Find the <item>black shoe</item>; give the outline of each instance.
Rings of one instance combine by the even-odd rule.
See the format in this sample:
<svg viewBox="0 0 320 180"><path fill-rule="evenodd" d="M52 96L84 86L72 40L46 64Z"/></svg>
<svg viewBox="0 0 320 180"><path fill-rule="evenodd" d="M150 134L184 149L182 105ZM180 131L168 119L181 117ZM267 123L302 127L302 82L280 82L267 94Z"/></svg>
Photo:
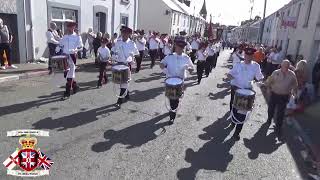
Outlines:
<svg viewBox="0 0 320 180"><path fill-rule="evenodd" d="M235 141L239 141L240 139L240 135L238 135L234 134L232 137Z"/></svg>
<svg viewBox="0 0 320 180"><path fill-rule="evenodd" d="M65 92L64 93L64 94L62 98L61 99L61 100L65 100L69 98L70 96L71 95Z"/></svg>
<svg viewBox="0 0 320 180"><path fill-rule="evenodd" d="M117 108L121 108L121 104L120 103L116 103L115 105Z"/></svg>
<svg viewBox="0 0 320 180"><path fill-rule="evenodd" d="M168 125L173 125L174 123L174 119L170 119L168 122Z"/></svg>

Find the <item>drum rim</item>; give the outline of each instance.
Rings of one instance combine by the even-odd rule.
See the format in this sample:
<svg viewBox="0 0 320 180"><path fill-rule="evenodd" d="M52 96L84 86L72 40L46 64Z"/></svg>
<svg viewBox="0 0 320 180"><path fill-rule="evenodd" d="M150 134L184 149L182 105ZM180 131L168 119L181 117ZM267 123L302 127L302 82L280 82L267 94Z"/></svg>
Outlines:
<svg viewBox="0 0 320 180"><path fill-rule="evenodd" d="M256 94L256 92L250 89L238 89L235 91L242 95L247 95L251 96ZM244 92L244 91L248 92L252 92L254 94L244 94L240 93L241 91Z"/></svg>
<svg viewBox="0 0 320 180"><path fill-rule="evenodd" d="M166 83L164 84L175 86L176 85L168 84L167 84L167 80L170 79L177 78L175 79L180 79L181 81L182 86L184 83L183 79L179 77L168 77L170 78L166 78L164 82ZM181 84L176 84L179 85Z"/></svg>
<svg viewBox="0 0 320 180"><path fill-rule="evenodd" d="M123 64L112 65L112 70L128 70L130 68L127 65L123 65ZM124 67L122 69L118 69L116 67L121 66L121 67ZM124 68L125 67L125 68Z"/></svg>
<svg viewBox="0 0 320 180"><path fill-rule="evenodd" d="M68 58L68 56L64 55L54 55L56 56L51 56L51 59L57 59Z"/></svg>

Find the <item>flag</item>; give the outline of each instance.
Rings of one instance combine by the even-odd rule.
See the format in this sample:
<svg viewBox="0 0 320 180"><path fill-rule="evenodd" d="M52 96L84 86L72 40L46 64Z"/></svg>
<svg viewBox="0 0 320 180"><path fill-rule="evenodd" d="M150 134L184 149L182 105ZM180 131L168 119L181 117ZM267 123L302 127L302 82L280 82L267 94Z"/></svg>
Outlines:
<svg viewBox="0 0 320 180"><path fill-rule="evenodd" d="M18 164L18 152L20 151L16 150L15 152L11 154L9 158L6 159L3 163L5 167L11 170Z"/></svg>
<svg viewBox="0 0 320 180"><path fill-rule="evenodd" d="M38 151L39 155L38 160L38 167L40 167L45 170L49 170L52 165L54 162L48 157L43 153L40 151Z"/></svg>

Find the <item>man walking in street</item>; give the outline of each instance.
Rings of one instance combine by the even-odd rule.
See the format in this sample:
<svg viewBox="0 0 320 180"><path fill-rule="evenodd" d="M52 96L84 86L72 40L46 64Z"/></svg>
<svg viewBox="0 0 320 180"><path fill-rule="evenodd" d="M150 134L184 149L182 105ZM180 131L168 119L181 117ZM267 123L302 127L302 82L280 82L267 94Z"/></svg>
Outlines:
<svg viewBox="0 0 320 180"><path fill-rule="evenodd" d="M56 47L59 45L60 37L56 30L57 26L56 23L52 22L50 23L50 27L46 33L47 40L49 52L49 55L48 68L50 75L52 72L52 55L53 57L56 53Z"/></svg>
<svg viewBox="0 0 320 180"><path fill-rule="evenodd" d="M4 53L6 53L6 55L9 69L10 68L15 69L18 68L14 65L12 65L11 58L12 48L11 50L11 45L13 38L13 37L8 28L6 25L4 25L3 21L0 17L0 55L1 65L1 69L5 70L6 69L5 62L3 56Z"/></svg>
<svg viewBox="0 0 320 180"><path fill-rule="evenodd" d="M292 92L292 91L296 89L298 85L296 76L294 72L290 70L289 71L290 63L288 60L284 60L281 65L281 69L279 69L273 72L271 76L267 79L266 85L270 88L271 92L271 93L268 106L268 119L267 121L270 125L276 111L276 117L275 121L276 125L276 129L275 130L278 136L281 136L281 130L285 113L287 102L288 104L290 96Z"/></svg>

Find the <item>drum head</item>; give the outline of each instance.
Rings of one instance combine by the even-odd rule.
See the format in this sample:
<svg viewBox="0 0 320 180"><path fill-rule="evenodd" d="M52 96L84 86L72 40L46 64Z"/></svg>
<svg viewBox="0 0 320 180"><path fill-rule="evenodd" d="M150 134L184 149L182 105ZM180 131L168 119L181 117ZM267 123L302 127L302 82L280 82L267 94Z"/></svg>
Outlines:
<svg viewBox="0 0 320 180"><path fill-rule="evenodd" d="M247 95L250 96L255 95L255 92L251 90L245 89L240 89L236 90L236 92L243 95Z"/></svg>
<svg viewBox="0 0 320 180"><path fill-rule="evenodd" d="M116 65L112 67L112 70L117 70L118 71L125 70L129 69L129 67L125 65Z"/></svg>
<svg viewBox="0 0 320 180"><path fill-rule="evenodd" d="M169 85L179 85L183 83L183 80L180 78L169 78L165 80L165 83Z"/></svg>

